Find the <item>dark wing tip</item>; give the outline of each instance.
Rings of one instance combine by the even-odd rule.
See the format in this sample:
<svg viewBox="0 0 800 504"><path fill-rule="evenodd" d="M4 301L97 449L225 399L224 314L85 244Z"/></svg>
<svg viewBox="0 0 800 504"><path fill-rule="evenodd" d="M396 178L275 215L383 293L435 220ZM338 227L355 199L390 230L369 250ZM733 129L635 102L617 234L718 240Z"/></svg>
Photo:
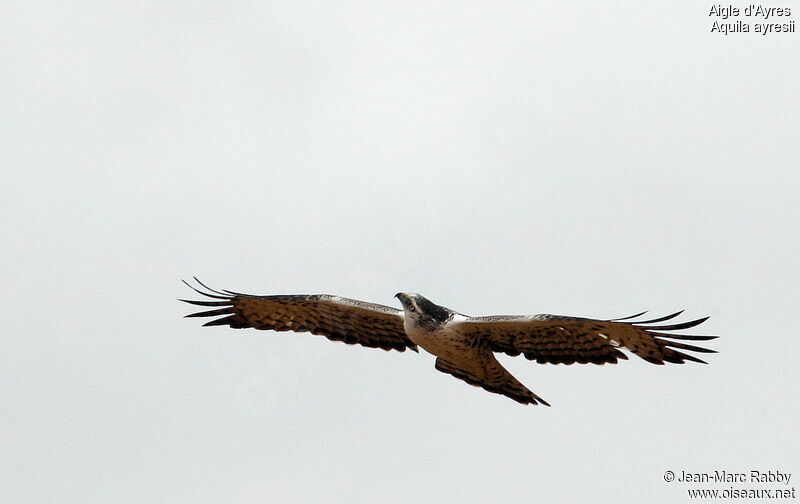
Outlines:
<svg viewBox="0 0 800 504"><path fill-rule="evenodd" d="M233 314L234 310L232 306L231 307L194 313L187 315L183 318L204 317L208 317Z"/></svg>
<svg viewBox="0 0 800 504"><path fill-rule="evenodd" d="M695 341L706 341L717 339L719 336L702 336L674 334L660 331L675 331L698 326L710 318L708 316L686 322L668 325L656 326L642 326L640 321L633 325L648 333L661 348L663 353L662 357L665 362L681 364L687 361L708 364L707 362L692 355L676 350L677 349L693 352L704 353L719 353L715 350L688 344L674 340ZM663 320L669 320L678 314L651 321L650 322L659 322Z"/></svg>
<svg viewBox="0 0 800 504"><path fill-rule="evenodd" d="M670 325L642 327L643 329L652 330L678 330L690 328L699 325L709 319L709 317L704 317L702 318L682 323Z"/></svg>
<svg viewBox="0 0 800 504"><path fill-rule="evenodd" d="M719 353L715 350L706 348L682 343L655 338L658 343L663 345L667 347L675 348L702 353Z"/></svg>
<svg viewBox="0 0 800 504"><path fill-rule="evenodd" d="M635 324L647 324L660 322L672 319L682 314L686 310L682 310L665 316L647 320L632 322Z"/></svg>
<svg viewBox="0 0 800 504"><path fill-rule="evenodd" d="M230 300L233 296L228 295L223 292L218 291L210 288L201 282L197 277L193 277L196 282L201 286L212 293L205 292L197 288L186 281L182 279L181 280L184 284L199 294L207 297L217 299Z"/></svg>
<svg viewBox="0 0 800 504"><path fill-rule="evenodd" d="M619 318L607 320L610 322L614 322L628 320L644 315L647 311L646 309L645 311L638 313L637 314Z"/></svg>
<svg viewBox="0 0 800 504"><path fill-rule="evenodd" d="M696 357L680 352L674 352L678 357L680 359L691 361L703 364L707 364L709 363L705 361ZM679 360L679 364L683 362Z"/></svg>
<svg viewBox="0 0 800 504"><path fill-rule="evenodd" d="M218 319L212 320L203 324L204 327L224 325L229 325L235 328L241 324L237 323L239 318L234 314Z"/></svg>
<svg viewBox="0 0 800 504"><path fill-rule="evenodd" d="M667 333L663 333L648 331L651 336L657 336L657 337L691 341L707 341L719 338L719 336L691 335L687 335Z"/></svg>
<svg viewBox="0 0 800 504"><path fill-rule="evenodd" d="M201 286L214 294L200 290L186 281L181 279L183 283L199 294L210 298L222 300L220 301L204 301L181 299L177 300L193 305L209 307L222 307L216 309L188 314L183 318L206 317L212 317L222 315L230 315L221 319L213 320L203 325L205 326L233 324L238 321L233 320L234 316L233 300L233 296L221 295L217 295L222 293L208 287L195 277L192 278Z"/></svg>
<svg viewBox="0 0 800 504"><path fill-rule="evenodd" d="M178 300L186 303L201 306L222 306L231 305L231 302L227 301L198 301L194 300L178 299Z"/></svg>
<svg viewBox="0 0 800 504"><path fill-rule="evenodd" d="M194 275L194 280L200 285L209 291L214 293L217 294L225 296L227 294L224 292L222 292L209 287L201 281L195 276Z"/></svg>

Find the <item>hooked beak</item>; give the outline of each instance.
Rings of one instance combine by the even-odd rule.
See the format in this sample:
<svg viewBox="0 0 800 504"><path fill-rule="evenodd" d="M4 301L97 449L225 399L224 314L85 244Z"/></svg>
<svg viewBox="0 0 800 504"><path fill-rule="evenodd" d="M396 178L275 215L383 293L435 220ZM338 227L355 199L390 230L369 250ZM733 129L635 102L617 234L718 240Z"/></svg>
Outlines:
<svg viewBox="0 0 800 504"><path fill-rule="evenodd" d="M404 302L407 297L408 296L404 293L398 293L393 296L397 298L402 302Z"/></svg>

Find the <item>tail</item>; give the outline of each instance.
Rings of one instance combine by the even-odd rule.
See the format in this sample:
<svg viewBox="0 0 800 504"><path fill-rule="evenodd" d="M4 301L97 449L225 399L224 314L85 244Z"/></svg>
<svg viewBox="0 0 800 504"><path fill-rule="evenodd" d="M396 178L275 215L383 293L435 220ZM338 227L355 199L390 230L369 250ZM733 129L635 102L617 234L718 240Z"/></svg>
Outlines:
<svg viewBox="0 0 800 504"><path fill-rule="evenodd" d="M551 405L527 388L505 369L496 359L490 350L486 354L480 354L480 361L471 356L467 359L456 361L438 357L435 364L437 370L451 375L472 385L480 387L490 392L503 395L523 404L542 404L546 406Z"/></svg>

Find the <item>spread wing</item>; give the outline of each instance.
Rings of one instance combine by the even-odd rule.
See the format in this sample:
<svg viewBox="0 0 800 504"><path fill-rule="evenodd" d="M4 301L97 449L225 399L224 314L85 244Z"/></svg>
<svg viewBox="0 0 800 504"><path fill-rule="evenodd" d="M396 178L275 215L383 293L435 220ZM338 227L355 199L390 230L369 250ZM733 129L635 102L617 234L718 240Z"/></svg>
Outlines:
<svg viewBox="0 0 800 504"><path fill-rule="evenodd" d="M198 293L217 301L180 300L193 305L218 307L211 310L191 314L186 317L221 317L205 323L204 326L226 325L235 328L252 328L265 330L307 332L324 336L331 340L390 350L405 351L406 347L417 352L417 346L406 336L403 325L403 312L391 307L330 295L291 295L257 296L227 291L216 291L194 279L209 292L201 291L184 281L184 283Z"/></svg>
<svg viewBox="0 0 800 504"><path fill-rule="evenodd" d="M593 363L597 364L616 363L618 359L628 359L618 348L624 348L653 364L682 363L687 360L704 363L701 359L678 350L706 353L717 353L712 350L673 340L712 340L717 336L698 336L675 334L669 331L687 329L703 323L708 317L678 324L660 325L656 323L672 319L683 312L678 312L667 316L649 320L634 322L629 320L644 314L612 320L602 320L552 315L472 317L454 327L464 333L478 336L488 342L492 350L514 356L522 354L528 359L543 363Z"/></svg>

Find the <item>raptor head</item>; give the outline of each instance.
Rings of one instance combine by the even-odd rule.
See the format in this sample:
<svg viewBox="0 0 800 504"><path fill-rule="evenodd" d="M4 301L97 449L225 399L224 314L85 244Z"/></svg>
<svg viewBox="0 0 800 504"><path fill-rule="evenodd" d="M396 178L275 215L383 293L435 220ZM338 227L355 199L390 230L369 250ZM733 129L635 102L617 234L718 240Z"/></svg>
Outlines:
<svg viewBox="0 0 800 504"><path fill-rule="evenodd" d="M412 293L398 293L394 296L398 298L403 306L406 318L413 321L429 330L433 330L440 326L445 324L453 316L454 312L444 307L435 304L420 294Z"/></svg>

